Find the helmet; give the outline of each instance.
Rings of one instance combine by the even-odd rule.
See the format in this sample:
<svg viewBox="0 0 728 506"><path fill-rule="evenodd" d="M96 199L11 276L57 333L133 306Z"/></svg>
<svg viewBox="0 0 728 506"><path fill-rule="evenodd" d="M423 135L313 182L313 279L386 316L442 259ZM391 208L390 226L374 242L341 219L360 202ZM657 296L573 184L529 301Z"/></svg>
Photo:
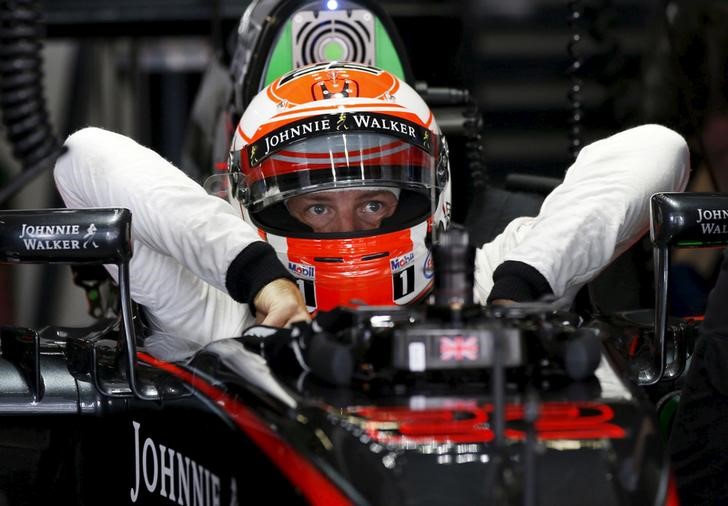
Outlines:
<svg viewBox="0 0 728 506"><path fill-rule="evenodd" d="M255 97L242 116L232 142L229 165L232 198L239 200L243 217L276 251L281 261L297 279L309 310L328 310L337 306L374 305L404 305L426 296L433 284L431 248L434 234L447 227L450 219L450 179L447 145L428 106L410 86L388 72L361 64L334 62L303 66L275 80ZM338 209L339 204L348 206L346 211Z"/></svg>

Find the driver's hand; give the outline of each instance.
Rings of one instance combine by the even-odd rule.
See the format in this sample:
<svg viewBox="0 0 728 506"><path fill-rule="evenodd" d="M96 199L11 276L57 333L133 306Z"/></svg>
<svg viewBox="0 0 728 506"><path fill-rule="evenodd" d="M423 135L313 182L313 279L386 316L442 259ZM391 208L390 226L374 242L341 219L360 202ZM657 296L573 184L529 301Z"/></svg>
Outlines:
<svg viewBox="0 0 728 506"><path fill-rule="evenodd" d="M310 321L310 317L305 305L303 297L297 285L288 279L280 278L269 283L262 288L255 297L253 302L256 310L256 323L276 327L284 327L299 321Z"/></svg>

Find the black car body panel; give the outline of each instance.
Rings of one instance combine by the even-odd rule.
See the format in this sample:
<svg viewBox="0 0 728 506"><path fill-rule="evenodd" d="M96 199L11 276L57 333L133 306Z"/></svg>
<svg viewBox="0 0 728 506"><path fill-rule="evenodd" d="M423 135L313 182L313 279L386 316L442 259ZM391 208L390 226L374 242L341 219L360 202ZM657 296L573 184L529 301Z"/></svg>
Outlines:
<svg viewBox="0 0 728 506"><path fill-rule="evenodd" d="M667 488L667 467L650 405L641 393L627 385L605 357L593 377L579 383L555 377L538 392L526 397L513 383L507 395L505 438L503 446L494 442L492 399L487 381L449 384L423 380L417 384L373 389L334 387L309 375L276 375L258 355L247 350L239 338L214 342L186 364L166 363L140 352L139 377L142 384L151 383L163 394L160 401L141 401L131 396L112 399L99 393L89 375L71 375L62 343L44 341L43 349L56 351L40 357L44 396L34 402L32 389L17 366L6 359L0 363L1 412L0 434L6 451L23 452L12 444L14 432L25 433L36 445L37 462L3 458L0 488L5 489L10 504L30 504L44 498L38 490L56 491L65 501L86 504L229 504L250 502L339 504L523 504L527 493L537 494L539 504L591 504L660 504ZM529 401L539 413L534 425L525 421ZM115 343L113 329L103 338ZM17 481L18 473L25 473L29 481Z"/></svg>

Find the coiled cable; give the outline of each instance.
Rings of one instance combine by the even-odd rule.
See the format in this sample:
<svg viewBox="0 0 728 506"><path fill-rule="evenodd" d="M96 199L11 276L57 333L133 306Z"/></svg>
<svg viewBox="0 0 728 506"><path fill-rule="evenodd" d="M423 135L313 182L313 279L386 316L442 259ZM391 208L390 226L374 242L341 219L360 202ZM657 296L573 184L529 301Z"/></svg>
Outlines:
<svg viewBox="0 0 728 506"><path fill-rule="evenodd" d="M483 117L476 101L470 93L467 93L465 100L466 107L462 115L465 117L464 128L466 133L465 154L468 166L468 173L471 178L470 182L471 186L470 198L481 193L488 186L488 179L483 148Z"/></svg>
<svg viewBox="0 0 728 506"><path fill-rule="evenodd" d="M44 94L42 60L42 37L45 31L37 0L0 0L0 108L7 138L15 156L21 164L23 171L0 190L0 205L40 174L52 166L63 150L51 127Z"/></svg>
<svg viewBox="0 0 728 506"><path fill-rule="evenodd" d="M566 48L571 62L567 70L569 78L569 90L567 96L570 104L569 129L569 152L574 160L577 156L583 145L583 134L582 130L583 120L583 82L581 75L583 61L579 54L577 47L582 39L582 22L583 14L581 1L577 0L568 1L569 13L570 38Z"/></svg>
<svg viewBox="0 0 728 506"><path fill-rule="evenodd" d="M430 87L424 82L416 82L415 89L433 110L437 107L457 106L462 108L459 113L456 130L464 136L464 154L467 166L466 173L469 177L466 188L467 192L468 206L473 197L480 194L488 185L488 176L485 161L483 143L483 117L477 102L470 92L466 89L443 87Z"/></svg>

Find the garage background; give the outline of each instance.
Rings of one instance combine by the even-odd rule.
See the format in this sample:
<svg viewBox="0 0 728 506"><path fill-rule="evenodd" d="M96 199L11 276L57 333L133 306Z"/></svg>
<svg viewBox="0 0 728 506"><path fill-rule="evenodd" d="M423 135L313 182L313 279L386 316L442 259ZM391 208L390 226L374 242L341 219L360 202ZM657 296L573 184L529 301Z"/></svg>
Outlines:
<svg viewBox="0 0 728 506"><path fill-rule="evenodd" d="M503 186L509 174L518 173L560 178L575 154L575 141L587 142L649 120L669 124L691 139L696 157L701 153L699 140L693 141L701 120L683 110L686 73L670 32L689 2L666 2L661 0L463 0L459 1L383 0L379 2L393 19L407 48L416 79L431 85L467 88L477 101L483 120L482 150L490 185ZM176 163L180 163L190 109L207 64L224 50L248 2L225 0L47 0L38 4L46 23L44 56L46 93L52 124L60 140L82 126L95 125L127 134ZM67 266L0 266L0 323L37 326L47 323L78 325L89 322L83 290L74 286ZM42 175L5 205L11 208L61 207L49 173ZM0 148L0 178L6 182L21 170L4 144ZM710 11L721 2L690 2L688 8ZM714 72L720 75L718 86L723 82L722 51L716 51ZM694 104L693 109L720 108L714 104ZM574 68L575 57L582 63Z"/></svg>

